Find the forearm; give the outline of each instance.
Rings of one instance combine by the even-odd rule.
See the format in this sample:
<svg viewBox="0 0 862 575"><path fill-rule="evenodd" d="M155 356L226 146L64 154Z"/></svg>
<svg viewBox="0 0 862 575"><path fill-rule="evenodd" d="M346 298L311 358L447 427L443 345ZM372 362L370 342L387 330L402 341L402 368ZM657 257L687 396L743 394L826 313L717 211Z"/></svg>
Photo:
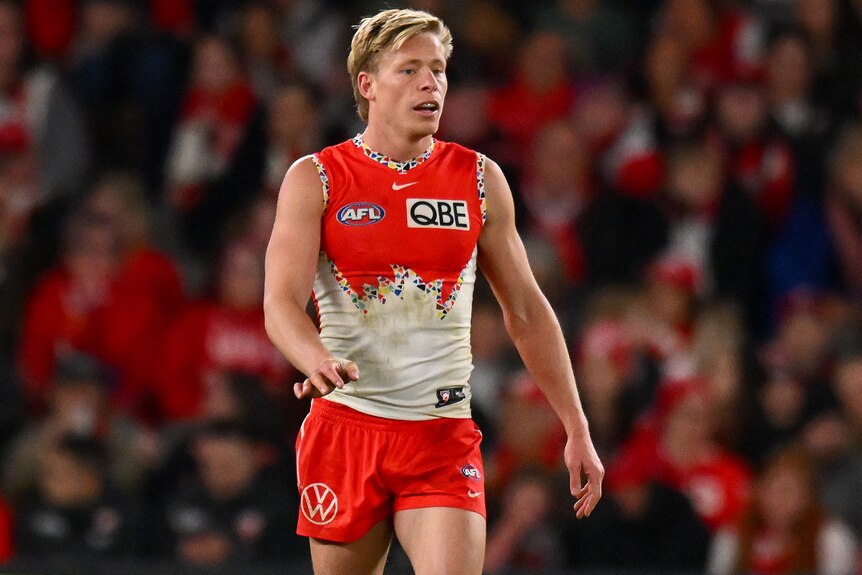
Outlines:
<svg viewBox="0 0 862 575"><path fill-rule="evenodd" d="M266 330L271 340L276 347L288 360L295 367L307 376L314 372L322 362L333 356L322 343L317 329L304 309L294 302L268 298L265 303Z"/></svg>
<svg viewBox="0 0 862 575"><path fill-rule="evenodd" d="M563 423L568 434L588 434L588 426L583 411L569 357L559 323L550 306L544 298L540 297L533 302L525 305L519 314L510 314L505 318L507 329L527 369Z"/></svg>

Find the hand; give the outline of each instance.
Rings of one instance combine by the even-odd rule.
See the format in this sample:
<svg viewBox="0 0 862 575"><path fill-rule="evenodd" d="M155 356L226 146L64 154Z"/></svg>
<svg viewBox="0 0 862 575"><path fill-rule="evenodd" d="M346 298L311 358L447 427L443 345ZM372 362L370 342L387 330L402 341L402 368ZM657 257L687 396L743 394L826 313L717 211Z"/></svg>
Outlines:
<svg viewBox="0 0 862 575"><path fill-rule="evenodd" d="M602 482L604 474L604 469L588 434L580 436L570 435L566 444L564 456L566 465L570 475L570 489L572 494L577 500L574 506L577 518L589 517L596 506L602 495ZM582 484L582 476L586 478L586 483Z"/></svg>
<svg viewBox="0 0 862 575"><path fill-rule="evenodd" d="M301 399L309 397L313 398L326 396L336 388L341 389L345 386L345 380L354 381L359 380L359 369L356 363L347 360L335 358L329 358L321 363L315 371L307 378L303 382L294 384L294 393L297 398Z"/></svg>

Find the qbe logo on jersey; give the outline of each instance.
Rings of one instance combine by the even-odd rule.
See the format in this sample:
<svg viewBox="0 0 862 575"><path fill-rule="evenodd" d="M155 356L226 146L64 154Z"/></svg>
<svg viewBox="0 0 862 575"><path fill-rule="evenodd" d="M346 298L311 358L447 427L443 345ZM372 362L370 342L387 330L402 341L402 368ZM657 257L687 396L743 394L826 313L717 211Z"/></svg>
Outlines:
<svg viewBox="0 0 862 575"><path fill-rule="evenodd" d="M407 203L407 223L409 228L420 228L449 229L469 231L470 227L467 202L462 200L426 199L420 199L408 198Z"/></svg>
<svg viewBox="0 0 862 575"><path fill-rule="evenodd" d="M338 509L338 501L336 496L332 489L323 483L316 483L308 485L302 492L300 505L303 515L312 523L319 525L325 525L332 522L336 517Z"/></svg>

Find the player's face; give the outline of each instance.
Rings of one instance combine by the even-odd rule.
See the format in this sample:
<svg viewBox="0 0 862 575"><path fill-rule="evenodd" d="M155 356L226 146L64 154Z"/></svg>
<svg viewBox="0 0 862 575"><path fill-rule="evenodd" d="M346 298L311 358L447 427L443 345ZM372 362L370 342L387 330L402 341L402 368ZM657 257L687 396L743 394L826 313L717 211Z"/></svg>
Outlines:
<svg viewBox="0 0 862 575"><path fill-rule="evenodd" d="M447 90L446 63L442 44L434 34L423 33L406 40L399 50L386 53L380 59L377 72L368 76L369 122L380 121L397 130L413 137L423 137L437 132Z"/></svg>

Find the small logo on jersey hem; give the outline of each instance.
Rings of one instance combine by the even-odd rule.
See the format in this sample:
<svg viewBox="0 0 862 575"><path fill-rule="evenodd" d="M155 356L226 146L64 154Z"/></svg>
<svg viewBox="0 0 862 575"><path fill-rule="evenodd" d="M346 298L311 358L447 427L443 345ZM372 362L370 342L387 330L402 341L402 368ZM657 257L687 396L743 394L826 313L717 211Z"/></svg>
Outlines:
<svg viewBox="0 0 862 575"><path fill-rule="evenodd" d="M455 387L443 388L436 390L436 394L438 401L435 405L435 408L439 408L457 403L466 399L466 396L463 390L463 386L459 387Z"/></svg>
<svg viewBox="0 0 862 575"><path fill-rule="evenodd" d="M385 216L385 210L380 206L376 204L368 202L355 202L344 206L338 211L336 216L338 221L344 225L353 226L363 226L373 224L382 220Z"/></svg>
<svg viewBox="0 0 862 575"><path fill-rule="evenodd" d="M413 182L402 184L397 184L393 182L392 185L392 190L396 191L409 187L418 183L419 182Z"/></svg>
<svg viewBox="0 0 862 575"><path fill-rule="evenodd" d="M475 492L471 490L468 490L468 496L472 498L476 498L482 495L482 492Z"/></svg>

